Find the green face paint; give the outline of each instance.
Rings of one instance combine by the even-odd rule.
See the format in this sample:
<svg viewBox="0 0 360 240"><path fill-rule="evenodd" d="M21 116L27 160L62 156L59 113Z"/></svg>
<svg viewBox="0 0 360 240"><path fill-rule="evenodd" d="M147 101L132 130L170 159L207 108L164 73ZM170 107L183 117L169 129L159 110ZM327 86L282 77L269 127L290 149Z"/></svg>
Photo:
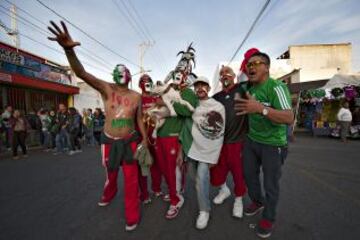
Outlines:
<svg viewBox="0 0 360 240"><path fill-rule="evenodd" d="M114 69L112 75L113 75L113 79L116 84L123 85L127 85L131 80L131 76L129 70L124 66L126 65L118 64Z"/></svg>
<svg viewBox="0 0 360 240"><path fill-rule="evenodd" d="M113 129L114 128L126 128L124 127L134 128L134 123L133 119L113 119L111 123Z"/></svg>

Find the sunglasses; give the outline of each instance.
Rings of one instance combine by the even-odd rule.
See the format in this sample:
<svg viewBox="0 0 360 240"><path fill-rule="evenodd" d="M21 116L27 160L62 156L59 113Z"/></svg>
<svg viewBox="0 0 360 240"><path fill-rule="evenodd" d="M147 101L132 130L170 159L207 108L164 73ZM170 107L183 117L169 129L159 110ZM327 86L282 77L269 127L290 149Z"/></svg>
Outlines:
<svg viewBox="0 0 360 240"><path fill-rule="evenodd" d="M247 69L248 68L257 67L261 65L262 64L266 64L266 63L259 60L251 62L250 62L246 64Z"/></svg>

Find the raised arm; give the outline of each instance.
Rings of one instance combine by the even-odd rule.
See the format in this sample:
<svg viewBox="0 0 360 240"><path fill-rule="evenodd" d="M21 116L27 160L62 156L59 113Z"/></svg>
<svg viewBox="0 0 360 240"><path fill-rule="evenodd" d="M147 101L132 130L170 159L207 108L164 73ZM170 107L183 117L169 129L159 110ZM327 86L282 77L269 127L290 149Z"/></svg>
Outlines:
<svg viewBox="0 0 360 240"><path fill-rule="evenodd" d="M70 35L64 22L61 20L62 29L52 21L50 21L52 27L49 26L48 29L56 36L47 38L52 41L56 41L63 47L71 68L77 76L83 80L91 86L97 90L107 99L107 89L110 87L108 83L97 78L91 74L87 72L79 60L73 48L81 43L73 41Z"/></svg>

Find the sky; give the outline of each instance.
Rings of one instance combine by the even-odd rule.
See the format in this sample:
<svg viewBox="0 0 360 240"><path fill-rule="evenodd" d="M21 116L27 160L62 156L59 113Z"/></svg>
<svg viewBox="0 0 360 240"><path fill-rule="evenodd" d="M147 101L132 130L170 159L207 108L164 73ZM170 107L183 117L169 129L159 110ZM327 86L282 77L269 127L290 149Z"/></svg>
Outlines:
<svg viewBox="0 0 360 240"><path fill-rule="evenodd" d="M198 75L202 75L211 79L219 62L229 60L243 39L266 0L185 0L179 1L171 0L40 0L115 52L129 59L133 63L139 64L139 45L145 41L154 40L155 44L145 52L144 67L155 80L163 80L168 73L174 68L179 60L176 56L179 50L184 50L191 41L196 50L196 67L193 71ZM360 72L360 0L272 0L245 44L234 60L241 60L245 51L252 47L256 47L275 58L287 50L289 45L304 44L352 42L352 51L353 72ZM111 72L116 64L123 63L128 66L133 74L139 72L139 68L107 50L71 26L67 26L73 39L80 42L82 47L77 49L80 59L85 62L84 67L90 72L104 80L111 81ZM20 48L24 49L64 65L68 65L64 55L37 43L20 35ZM42 6L35 0L8 0L45 23L51 20L57 22L61 19ZM62 50L56 43L50 41L36 29L22 23L19 19L18 24L18 29L20 33L58 50ZM144 37L140 30L131 26L124 14L128 10L132 10L131 6L135 7L140 19L133 10L131 13L139 23L144 22L151 37ZM46 26L33 19L18 9L18 15L46 30ZM10 27L10 17L0 11L0 20ZM82 54L88 50L96 54L96 60ZM4 0L0 0L0 9L9 8L9 3ZM1 41L9 42L8 37L2 32L0 36Z"/></svg>

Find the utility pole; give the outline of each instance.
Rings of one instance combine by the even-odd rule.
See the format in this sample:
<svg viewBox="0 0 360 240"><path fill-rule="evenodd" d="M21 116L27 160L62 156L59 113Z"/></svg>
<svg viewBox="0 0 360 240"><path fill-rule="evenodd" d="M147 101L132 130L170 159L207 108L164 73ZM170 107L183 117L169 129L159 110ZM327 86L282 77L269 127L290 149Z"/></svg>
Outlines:
<svg viewBox="0 0 360 240"><path fill-rule="evenodd" d="M17 28L16 15L16 10L14 6L12 6L10 10L11 16L11 28L6 26L6 24L0 20L0 29L3 29L10 39L10 40L15 47L18 48L20 47L19 33Z"/></svg>
<svg viewBox="0 0 360 240"><path fill-rule="evenodd" d="M139 44L139 61L140 71L135 75L139 74L141 75L149 71L145 71L144 68L144 57L146 52L150 47L154 46L155 42L149 42L151 41L145 42L145 41ZM131 83L130 88L133 89L133 81L131 81Z"/></svg>
<svg viewBox="0 0 360 240"><path fill-rule="evenodd" d="M20 41L18 32L16 16L16 9L15 5L11 5L10 9L11 21L11 27L12 31L16 33L16 34L11 35L12 40L14 45L18 48L20 47Z"/></svg>
<svg viewBox="0 0 360 240"><path fill-rule="evenodd" d="M139 62L140 70L140 74L142 74L146 71L144 71L144 67L143 63L145 54L148 49L153 46L154 46L154 42L153 42L147 41L149 42L143 42L140 44L139 45Z"/></svg>

